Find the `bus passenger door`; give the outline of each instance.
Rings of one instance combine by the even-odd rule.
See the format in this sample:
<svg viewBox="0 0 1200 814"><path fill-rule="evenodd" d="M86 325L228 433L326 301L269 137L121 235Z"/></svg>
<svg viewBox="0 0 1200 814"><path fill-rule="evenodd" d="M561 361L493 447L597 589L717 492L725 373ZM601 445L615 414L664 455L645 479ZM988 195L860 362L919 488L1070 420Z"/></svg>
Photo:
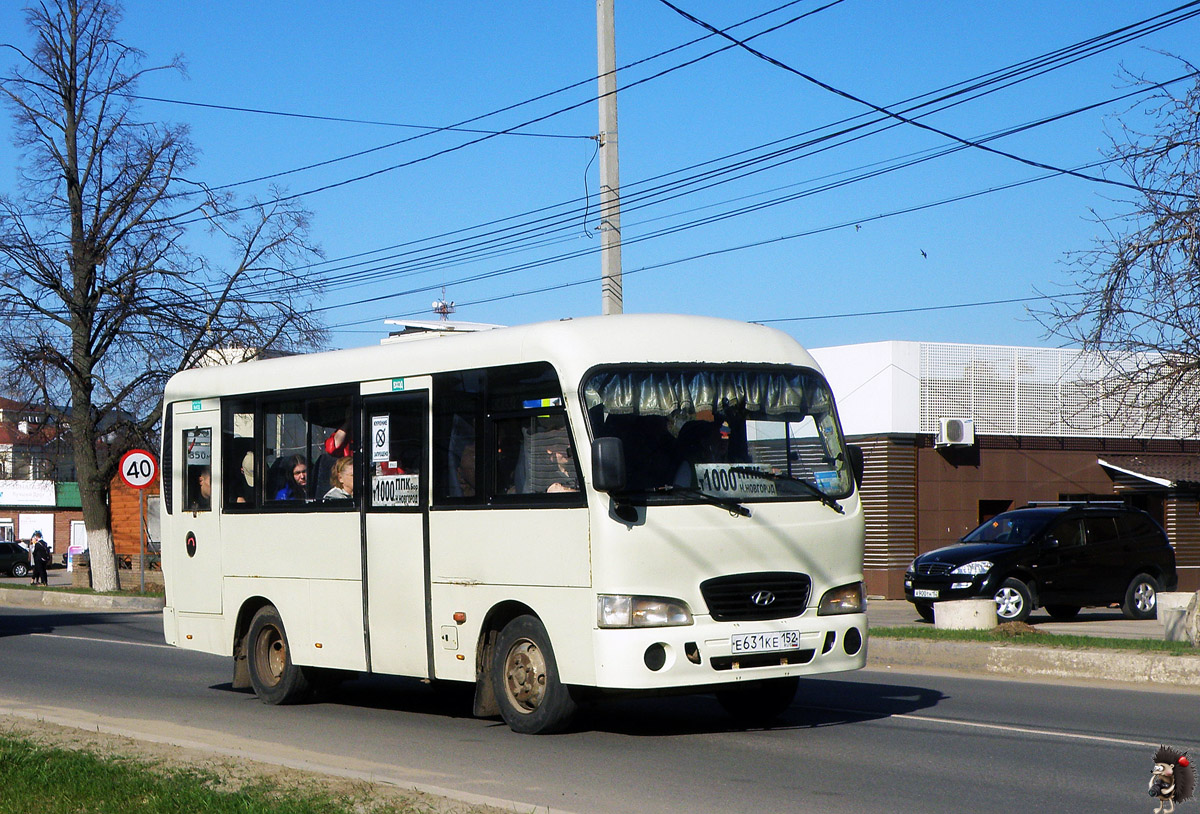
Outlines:
<svg viewBox="0 0 1200 814"><path fill-rule="evenodd" d="M416 380L410 378L403 394L363 397L364 512L365 516L364 586L370 668L372 672L425 677L430 675L428 567L428 389L413 390Z"/></svg>
<svg viewBox="0 0 1200 814"><path fill-rule="evenodd" d="M222 485L214 474L219 468L213 466L219 414L217 399L192 401L176 404L172 430L173 458L172 488L176 490L174 511L175 519L167 525L172 532L162 540L162 554L168 573L168 601L178 613L221 613L223 588L222 551L218 511Z"/></svg>

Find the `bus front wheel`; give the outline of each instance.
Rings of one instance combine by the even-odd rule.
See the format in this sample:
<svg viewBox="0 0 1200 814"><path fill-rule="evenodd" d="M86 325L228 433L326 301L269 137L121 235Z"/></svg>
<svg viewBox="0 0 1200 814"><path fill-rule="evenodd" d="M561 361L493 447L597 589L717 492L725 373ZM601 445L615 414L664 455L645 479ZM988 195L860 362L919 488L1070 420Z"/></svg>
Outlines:
<svg viewBox="0 0 1200 814"><path fill-rule="evenodd" d="M251 622L248 635L248 664L251 683L256 694L262 702L273 705L294 703L307 697L311 690L310 684L301 667L294 664L291 660L286 632L278 611L272 606L265 606L256 613Z"/></svg>
<svg viewBox="0 0 1200 814"><path fill-rule="evenodd" d="M512 620L501 630L494 649L491 675L495 695L504 721L513 731L523 734L547 734L562 731L570 722L577 708L567 687L560 682L556 662L545 628L538 618L525 614Z"/></svg>

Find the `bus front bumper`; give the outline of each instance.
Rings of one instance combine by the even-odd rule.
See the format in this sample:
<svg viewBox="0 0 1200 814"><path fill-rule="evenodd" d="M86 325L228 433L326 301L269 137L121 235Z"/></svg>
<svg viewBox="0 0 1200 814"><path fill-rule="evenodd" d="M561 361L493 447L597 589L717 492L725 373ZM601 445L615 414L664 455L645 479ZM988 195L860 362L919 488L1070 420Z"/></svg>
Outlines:
<svg viewBox="0 0 1200 814"><path fill-rule="evenodd" d="M706 616L695 617L693 624L684 626L624 629L595 629L596 687L608 689L646 690L704 686L762 679L840 672L864 667L867 649L867 623L865 613L818 616L812 607L804 615L788 619L750 622L717 622Z"/></svg>

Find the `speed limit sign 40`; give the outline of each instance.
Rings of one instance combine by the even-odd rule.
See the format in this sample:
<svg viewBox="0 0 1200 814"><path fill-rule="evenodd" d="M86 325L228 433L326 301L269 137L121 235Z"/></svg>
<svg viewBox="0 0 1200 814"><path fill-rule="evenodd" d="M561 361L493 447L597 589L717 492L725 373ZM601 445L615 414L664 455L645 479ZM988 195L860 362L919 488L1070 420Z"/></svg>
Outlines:
<svg viewBox="0 0 1200 814"><path fill-rule="evenodd" d="M122 458L119 465L119 473L123 482L131 488L140 489L147 487L153 482L157 475L157 463L153 455L146 450L134 449L126 453Z"/></svg>

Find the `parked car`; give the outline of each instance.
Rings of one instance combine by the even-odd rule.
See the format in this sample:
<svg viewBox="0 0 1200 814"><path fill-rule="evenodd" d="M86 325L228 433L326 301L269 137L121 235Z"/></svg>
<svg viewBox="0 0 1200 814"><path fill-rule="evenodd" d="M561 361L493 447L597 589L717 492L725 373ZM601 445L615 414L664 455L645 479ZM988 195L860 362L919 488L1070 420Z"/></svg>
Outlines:
<svg viewBox="0 0 1200 814"><path fill-rule="evenodd" d="M987 597L995 599L999 621L1025 621L1033 609L1043 606L1055 620L1073 619L1083 606L1108 606L1119 602L1126 617L1133 619L1155 619L1157 592L1176 589L1177 578L1174 553L1162 528L1147 513L1120 504L1039 504L1004 512L979 526L955 544L919 555L905 572L904 587L906 597L924 619L933 621L935 603L948 600Z"/></svg>
<svg viewBox="0 0 1200 814"><path fill-rule="evenodd" d="M20 545L14 542L0 542L0 574L8 574L14 577L23 577L29 573L29 552Z"/></svg>

